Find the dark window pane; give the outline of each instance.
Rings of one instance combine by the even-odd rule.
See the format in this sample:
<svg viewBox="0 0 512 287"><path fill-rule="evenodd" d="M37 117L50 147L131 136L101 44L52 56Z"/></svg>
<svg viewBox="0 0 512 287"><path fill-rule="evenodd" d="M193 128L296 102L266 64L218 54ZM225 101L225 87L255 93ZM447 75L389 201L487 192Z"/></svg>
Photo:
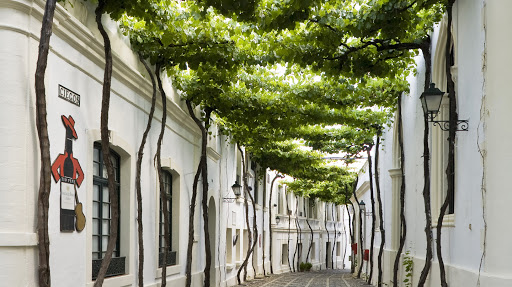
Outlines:
<svg viewBox="0 0 512 287"><path fill-rule="evenodd" d="M164 192L166 193L168 202L167 203L168 216L169 222L168 226L170 234L170 238L168 246L169 246L169 251L171 250L172 236L172 175L167 171L163 171L162 174ZM161 199L160 201L159 224L159 252L161 255L164 251L165 236L164 234L165 228L164 230L165 225L164 220L163 205ZM168 263L170 262L168 259Z"/></svg>
<svg viewBox="0 0 512 287"><path fill-rule="evenodd" d="M95 144L94 148L93 177L93 222L92 241L93 273L92 278L95 279L97 275L97 269L101 263L101 258L103 258L107 249L110 231L111 210L109 197L107 175L106 168L103 161L103 156L100 144ZM107 271L107 276L111 276L124 274L124 258L119 258L119 237L120 231L118 228L118 234L117 243L115 247L112 262L119 261L118 268L108 267L114 271ZM119 188L119 156L115 153L111 151L113 165L116 167L116 183ZM119 192L116 194L119 196ZM116 259L122 259L121 261Z"/></svg>

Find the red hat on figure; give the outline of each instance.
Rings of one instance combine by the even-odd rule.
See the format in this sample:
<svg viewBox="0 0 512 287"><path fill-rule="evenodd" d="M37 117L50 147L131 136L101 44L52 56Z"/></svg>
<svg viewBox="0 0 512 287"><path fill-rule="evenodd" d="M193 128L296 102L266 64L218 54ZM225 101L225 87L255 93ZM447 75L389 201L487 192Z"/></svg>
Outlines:
<svg viewBox="0 0 512 287"><path fill-rule="evenodd" d="M68 118L63 115L62 116L62 120L64 124L65 127L70 129L72 132L73 137L76 139L78 138L74 127L75 122L71 115Z"/></svg>

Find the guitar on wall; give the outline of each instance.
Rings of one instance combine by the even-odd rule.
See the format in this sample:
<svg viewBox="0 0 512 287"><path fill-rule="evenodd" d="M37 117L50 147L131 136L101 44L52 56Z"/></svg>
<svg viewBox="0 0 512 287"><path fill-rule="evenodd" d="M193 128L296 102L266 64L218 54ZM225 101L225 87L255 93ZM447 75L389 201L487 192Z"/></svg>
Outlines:
<svg viewBox="0 0 512 287"><path fill-rule="evenodd" d="M85 216L83 212L83 208L82 204L79 200L77 195L76 184L75 186L75 214L76 216L75 227L78 232L80 232L84 229L86 224L86 220Z"/></svg>

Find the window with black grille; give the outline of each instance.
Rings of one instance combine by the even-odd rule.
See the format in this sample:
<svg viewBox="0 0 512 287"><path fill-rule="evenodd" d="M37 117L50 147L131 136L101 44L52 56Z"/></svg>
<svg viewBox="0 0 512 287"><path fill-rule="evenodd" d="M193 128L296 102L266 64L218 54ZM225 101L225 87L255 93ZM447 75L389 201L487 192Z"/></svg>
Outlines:
<svg viewBox="0 0 512 287"><path fill-rule="evenodd" d="M111 203L109 195L107 170L104 161L101 145L97 142L94 146L93 157L93 196L92 235L92 279L94 280L97 276L102 259L105 255L110 235L111 213ZM125 258L120 256L120 224L118 224L118 232L116 244L112 257L113 257L106 276L112 276L125 274ZM111 161L114 168L116 187L116 193L120 202L120 156L116 153L110 150ZM119 218L122 217L118 208Z"/></svg>
<svg viewBox="0 0 512 287"><path fill-rule="evenodd" d="M176 252L171 251L172 241L172 192L172 176L170 172L166 171L162 171L163 183L164 191L167 195L167 206L169 222L168 223L168 229L170 234L169 239L168 245L169 247L166 260L167 262L167 266L174 265L176 264ZM159 217L159 267L163 267L163 257L165 250L165 244L164 246L165 238L165 231L164 214L163 209L162 200L160 200Z"/></svg>

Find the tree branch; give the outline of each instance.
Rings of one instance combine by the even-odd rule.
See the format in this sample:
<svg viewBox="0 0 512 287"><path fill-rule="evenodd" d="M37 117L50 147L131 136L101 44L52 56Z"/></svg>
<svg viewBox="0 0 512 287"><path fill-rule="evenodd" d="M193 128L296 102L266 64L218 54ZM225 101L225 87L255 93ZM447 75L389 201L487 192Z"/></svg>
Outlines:
<svg viewBox="0 0 512 287"><path fill-rule="evenodd" d="M332 32L339 33L339 31L335 29L335 28L328 24L322 23L319 22L319 20L314 18L315 19L311 19L308 21L313 22L319 24L317 25L323 26L327 28L332 31Z"/></svg>

